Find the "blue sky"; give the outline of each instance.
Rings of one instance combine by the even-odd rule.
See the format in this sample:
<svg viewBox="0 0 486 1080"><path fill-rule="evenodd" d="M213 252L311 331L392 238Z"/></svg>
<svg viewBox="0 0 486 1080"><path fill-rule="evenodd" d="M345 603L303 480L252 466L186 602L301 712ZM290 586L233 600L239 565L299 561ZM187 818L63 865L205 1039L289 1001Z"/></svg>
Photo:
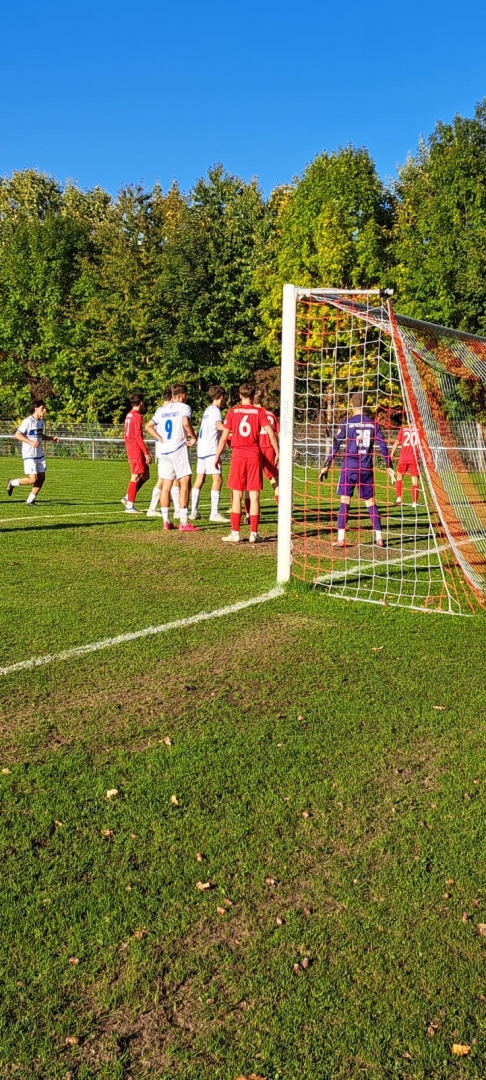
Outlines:
<svg viewBox="0 0 486 1080"><path fill-rule="evenodd" d="M45 3L18 0L17 4L4 4L2 15L2 62L0 66L0 174L34 166L62 180L69 176L85 188L98 184L115 193L123 183L143 181L149 187L158 179L165 191L175 178L185 191L216 161L246 179L256 175L267 195L277 183L290 182L317 153L349 143L367 147L382 177L393 176L409 152L415 152L420 135L429 136L438 119L449 121L457 112L472 117L476 103L486 95L486 26L484 2L473 0L463 8L448 2L408 0L408 4L370 5L358 2L309 4L248 0L240 4L202 2L128 4L125 0L69 5L55 0Z"/></svg>

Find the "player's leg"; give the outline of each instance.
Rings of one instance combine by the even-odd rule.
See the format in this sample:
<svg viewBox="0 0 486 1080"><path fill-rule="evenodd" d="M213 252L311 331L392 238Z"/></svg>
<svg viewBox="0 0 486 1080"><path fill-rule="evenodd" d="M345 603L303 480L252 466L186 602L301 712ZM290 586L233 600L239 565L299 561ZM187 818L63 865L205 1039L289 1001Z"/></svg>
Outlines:
<svg viewBox="0 0 486 1080"><path fill-rule="evenodd" d="M351 495L341 494L337 520L337 529L338 531L337 540L333 542L332 546L339 547L345 547L345 537L346 529L349 513L349 508Z"/></svg>
<svg viewBox="0 0 486 1080"><path fill-rule="evenodd" d="M173 530L175 527L169 519L170 495L173 482L173 476L166 476L161 479L160 504L164 531ZM167 469L167 463L165 460L164 467L166 472L171 470Z"/></svg>
<svg viewBox="0 0 486 1080"><path fill-rule="evenodd" d="M198 461L196 478L191 490L191 512L189 516L192 521L201 516L198 510L199 499L201 490L204 484L206 474L204 461Z"/></svg>
<svg viewBox="0 0 486 1080"><path fill-rule="evenodd" d="M247 483L250 499L250 542L253 543L259 542L258 528L260 513L260 495L263 485L263 477L261 456L259 455L253 459L248 459L247 468Z"/></svg>
<svg viewBox="0 0 486 1080"><path fill-rule="evenodd" d="M411 472L412 494L412 503L415 508L417 508L419 497L419 476L412 473Z"/></svg>
<svg viewBox="0 0 486 1080"><path fill-rule="evenodd" d="M212 483L210 496L211 502L210 522L217 523L228 523L229 519L220 513L220 498L223 479L221 469L218 470L212 473Z"/></svg>
<svg viewBox="0 0 486 1080"><path fill-rule="evenodd" d="M403 473L397 469L396 478L395 488L396 496L396 503L400 504L402 500L403 482Z"/></svg>
<svg viewBox="0 0 486 1080"><path fill-rule="evenodd" d="M180 514L180 490L179 481L176 476L173 482L173 484L170 492L174 509L174 518L179 520Z"/></svg>
<svg viewBox="0 0 486 1080"><path fill-rule="evenodd" d="M179 513L180 519L179 530L186 532L198 531L197 527L188 521L188 505L192 473L187 446L185 444L169 456L172 458L179 491Z"/></svg>
<svg viewBox="0 0 486 1080"><path fill-rule="evenodd" d="M138 513L134 505L138 488L137 487L139 479L143 475L143 471L138 464L132 462L130 465L131 469L130 478L127 488L127 492L124 500L125 510L128 513Z"/></svg>
<svg viewBox="0 0 486 1080"><path fill-rule="evenodd" d="M149 507L147 511L147 516L152 517L160 517L160 509L159 511L161 492L163 481L159 478L152 491L151 499Z"/></svg>
<svg viewBox="0 0 486 1080"><path fill-rule="evenodd" d="M230 512L231 531L229 535L222 537L223 541L228 542L240 542L240 530L241 508L244 489L232 489L231 511Z"/></svg>
<svg viewBox="0 0 486 1080"><path fill-rule="evenodd" d="M20 486L31 486L35 483L37 473L29 473L24 476L19 478L9 479L7 483L7 493L10 497L14 488Z"/></svg>
<svg viewBox="0 0 486 1080"><path fill-rule="evenodd" d="M383 541L381 519L374 497L365 500L372 526L375 533L375 539L377 546L382 547L384 546Z"/></svg>
<svg viewBox="0 0 486 1080"><path fill-rule="evenodd" d="M139 477L137 481L137 493L141 488L148 480L150 477L150 470L149 466L146 462L143 472Z"/></svg>
<svg viewBox="0 0 486 1080"><path fill-rule="evenodd" d="M32 482L32 488L26 500L26 505L31 505L35 503L37 496L45 481L45 471L39 471L33 474L33 481L31 473L28 480Z"/></svg>
<svg viewBox="0 0 486 1080"><path fill-rule="evenodd" d="M248 490L245 490L244 494L245 514L245 524L250 525L250 495Z"/></svg>

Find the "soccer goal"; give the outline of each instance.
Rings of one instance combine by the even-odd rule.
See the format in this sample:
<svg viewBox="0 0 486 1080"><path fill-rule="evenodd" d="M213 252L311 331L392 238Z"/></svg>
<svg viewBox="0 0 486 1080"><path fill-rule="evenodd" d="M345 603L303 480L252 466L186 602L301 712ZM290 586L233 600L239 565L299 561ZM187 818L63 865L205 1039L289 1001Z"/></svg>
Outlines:
<svg viewBox="0 0 486 1080"><path fill-rule="evenodd" d="M486 339L402 316L393 310L390 293L377 290L304 289L285 284L283 300L278 567L278 581L283 583L293 576L324 589L335 596L445 613L469 614L486 605Z"/></svg>

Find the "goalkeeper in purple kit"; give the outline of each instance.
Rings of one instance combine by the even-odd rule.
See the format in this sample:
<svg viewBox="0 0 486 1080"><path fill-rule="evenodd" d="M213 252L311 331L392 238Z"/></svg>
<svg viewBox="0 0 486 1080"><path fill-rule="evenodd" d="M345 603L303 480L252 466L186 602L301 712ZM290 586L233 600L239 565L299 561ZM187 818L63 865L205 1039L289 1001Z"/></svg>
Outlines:
<svg viewBox="0 0 486 1080"><path fill-rule="evenodd" d="M356 487L360 498L365 501L375 536L376 546L384 547L380 516L375 502L374 491L373 459L375 442L384 460L392 483L394 479L391 456L378 423L366 415L363 409L363 394L355 393L351 398L353 413L340 425L333 442L333 446L319 475L319 481L327 477L329 469L343 442L345 447L337 491L341 498L337 521L338 535L332 545L336 547L346 547L345 533L349 512L350 501Z"/></svg>

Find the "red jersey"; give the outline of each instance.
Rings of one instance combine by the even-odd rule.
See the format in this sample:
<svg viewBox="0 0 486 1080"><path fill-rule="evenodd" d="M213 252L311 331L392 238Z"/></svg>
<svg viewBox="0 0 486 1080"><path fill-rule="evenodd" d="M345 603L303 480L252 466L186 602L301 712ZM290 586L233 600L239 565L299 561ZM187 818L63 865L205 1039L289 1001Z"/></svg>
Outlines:
<svg viewBox="0 0 486 1080"><path fill-rule="evenodd" d="M229 409L224 422L224 427L231 432L231 449L242 456L259 455L260 451L260 429L268 424L266 412L263 408L253 405L239 405Z"/></svg>
<svg viewBox="0 0 486 1080"><path fill-rule="evenodd" d="M266 416L266 424L271 427L275 435L278 435L280 429L279 422L274 413L266 409L264 409ZM268 435L263 426L262 426L260 430L259 442L260 448L264 451L272 447L269 435Z"/></svg>
<svg viewBox="0 0 486 1080"><path fill-rule="evenodd" d="M140 454L147 455L148 451L143 438L143 425L141 413L132 409L127 415L125 419L124 430L124 440L128 458L133 459L137 458Z"/></svg>
<svg viewBox="0 0 486 1080"><path fill-rule="evenodd" d="M411 426L403 426L399 432L397 438L400 448L400 453L399 457L403 464L418 464L418 449L420 445L420 439L419 434L416 428Z"/></svg>

